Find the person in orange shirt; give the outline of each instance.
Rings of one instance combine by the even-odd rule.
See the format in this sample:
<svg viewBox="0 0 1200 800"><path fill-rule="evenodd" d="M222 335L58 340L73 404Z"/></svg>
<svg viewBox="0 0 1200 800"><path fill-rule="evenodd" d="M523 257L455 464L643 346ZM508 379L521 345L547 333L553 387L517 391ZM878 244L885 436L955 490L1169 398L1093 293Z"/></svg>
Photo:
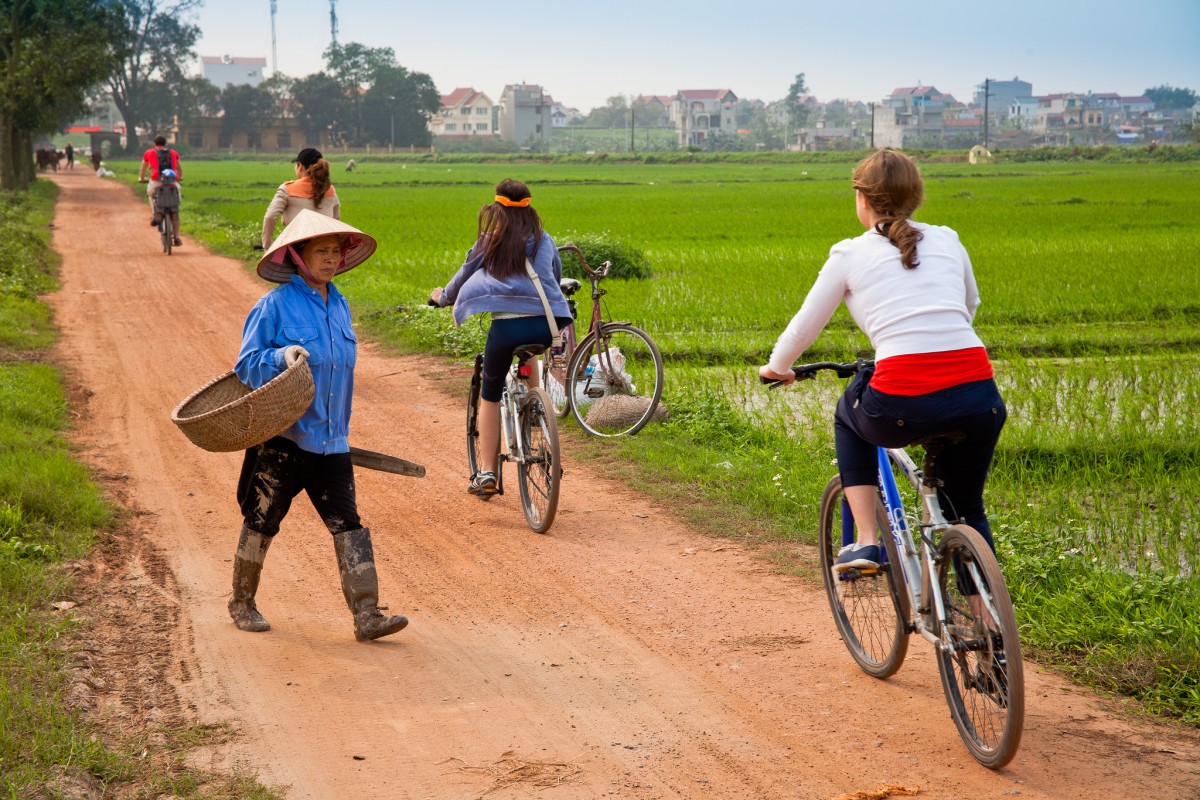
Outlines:
<svg viewBox="0 0 1200 800"><path fill-rule="evenodd" d="M262 232L262 249L269 249L275 237L275 230L281 217L285 226L303 209L308 209L340 221L340 202L332 184L330 164L316 148L303 148L294 159L296 179L280 184L264 216Z"/></svg>

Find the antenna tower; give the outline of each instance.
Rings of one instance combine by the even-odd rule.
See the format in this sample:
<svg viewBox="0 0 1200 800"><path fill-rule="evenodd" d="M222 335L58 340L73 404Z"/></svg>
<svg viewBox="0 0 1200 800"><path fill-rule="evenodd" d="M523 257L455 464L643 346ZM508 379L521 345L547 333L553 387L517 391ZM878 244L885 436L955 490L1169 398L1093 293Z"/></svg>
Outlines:
<svg viewBox="0 0 1200 800"><path fill-rule="evenodd" d="M330 0L330 14L331 36L332 45L335 49L337 46L337 37L338 27L336 11L336 0Z"/></svg>
<svg viewBox="0 0 1200 800"><path fill-rule="evenodd" d="M272 54L272 75L278 74L276 38L276 28L277 0L270 0L271 26Z"/></svg>

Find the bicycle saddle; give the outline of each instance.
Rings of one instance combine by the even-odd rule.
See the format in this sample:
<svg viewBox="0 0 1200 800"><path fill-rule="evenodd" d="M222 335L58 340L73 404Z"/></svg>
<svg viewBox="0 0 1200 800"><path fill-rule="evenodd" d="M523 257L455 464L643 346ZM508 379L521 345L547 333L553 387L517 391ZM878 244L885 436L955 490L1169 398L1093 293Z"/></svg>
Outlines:
<svg viewBox="0 0 1200 800"><path fill-rule="evenodd" d="M514 348L514 353L522 362L544 352L548 346L541 344L523 344Z"/></svg>
<svg viewBox="0 0 1200 800"><path fill-rule="evenodd" d="M931 447L938 448L963 442L967 437L966 433L959 431L949 431L932 434L915 440L910 444L917 446L921 446L927 449Z"/></svg>
<svg viewBox="0 0 1200 800"><path fill-rule="evenodd" d="M559 282L560 287L565 296L571 296L580 289L582 285L580 281L572 278L562 278Z"/></svg>

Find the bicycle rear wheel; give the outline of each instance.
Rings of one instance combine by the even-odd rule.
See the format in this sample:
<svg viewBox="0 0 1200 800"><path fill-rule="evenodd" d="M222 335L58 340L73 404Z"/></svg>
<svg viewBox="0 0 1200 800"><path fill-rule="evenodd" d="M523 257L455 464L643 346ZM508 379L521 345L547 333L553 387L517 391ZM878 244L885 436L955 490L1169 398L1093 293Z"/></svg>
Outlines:
<svg viewBox="0 0 1200 800"><path fill-rule="evenodd" d="M602 325L599 337L594 330L577 347L567 370L567 386L572 393L571 410L579 425L590 434L603 437L634 434L643 428L658 412L663 386L663 364L661 354L649 335L634 326L622 322Z"/></svg>
<svg viewBox="0 0 1200 800"><path fill-rule="evenodd" d="M939 549L938 586L948 617L942 624L952 652L938 651L938 665L944 691L956 726L971 755L987 768L998 769L1013 759L1022 737L1024 710L1023 666L1016 621L1008 591L994 555L981 535L969 526L955 525L944 533Z"/></svg>
<svg viewBox="0 0 1200 800"><path fill-rule="evenodd" d="M546 392L541 387L528 390L522 401L519 416L523 446L522 460L517 466L519 490L523 509L530 527L537 533L546 533L556 515L562 472L556 417L550 412L551 402Z"/></svg>
<svg viewBox="0 0 1200 800"><path fill-rule="evenodd" d="M163 251L168 255L171 255L174 237L173 222L170 212L163 212L160 227Z"/></svg>
<svg viewBox="0 0 1200 800"><path fill-rule="evenodd" d="M852 539L855 529L839 476L834 476L828 483L823 495L820 512L819 546L822 577L835 622L847 649L863 671L876 678L885 678L898 671L907 653L909 633L906 624L909 617L907 597L900 584L900 557L890 531L881 500L877 500L876 519L880 540L888 557L874 573L854 571L835 574L833 569L839 551L847 534Z"/></svg>

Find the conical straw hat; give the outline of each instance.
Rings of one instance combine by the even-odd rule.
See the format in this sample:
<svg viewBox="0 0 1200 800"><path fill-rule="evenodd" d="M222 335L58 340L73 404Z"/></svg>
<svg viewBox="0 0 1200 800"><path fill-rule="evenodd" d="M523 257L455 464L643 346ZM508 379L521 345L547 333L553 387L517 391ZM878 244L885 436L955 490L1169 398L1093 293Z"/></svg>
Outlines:
<svg viewBox="0 0 1200 800"><path fill-rule="evenodd" d="M266 280L278 283L288 283L297 271L287 257L288 247L315 238L328 235L338 235L342 243L342 261L335 274L342 274L364 262L374 253L377 247L376 239L343 222L308 209L302 209L272 244L259 261L256 269L259 276Z"/></svg>

